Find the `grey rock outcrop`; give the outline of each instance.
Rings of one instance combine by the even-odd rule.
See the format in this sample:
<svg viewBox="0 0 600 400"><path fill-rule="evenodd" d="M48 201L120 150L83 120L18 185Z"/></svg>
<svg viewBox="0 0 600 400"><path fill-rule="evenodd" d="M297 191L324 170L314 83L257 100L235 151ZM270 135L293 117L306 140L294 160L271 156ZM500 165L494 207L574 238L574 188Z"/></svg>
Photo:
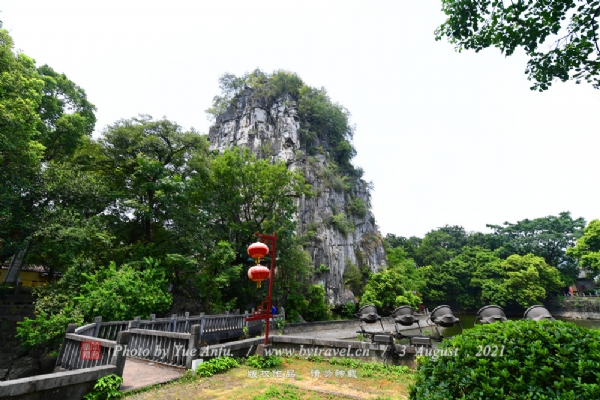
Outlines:
<svg viewBox="0 0 600 400"><path fill-rule="evenodd" d="M226 112L218 117L208 133L212 150L223 150L234 145L247 147L259 157L281 160L291 169L302 171L316 196L299 198L298 209L298 234L306 235L309 243L305 248L310 254L315 265L314 283L323 283L331 306L339 306L352 299L353 295L344 285L344 273L347 268L368 268L375 273L386 263L382 239L370 209L370 185L362 179L349 179L345 182L355 182L353 187L348 187L332 181L332 174L328 172L327 143L320 143L321 151L309 157L303 147L301 121L296 100L290 95L279 97L271 104L252 96L252 89L247 89ZM357 211L351 207L351 202L362 205L362 209Z"/></svg>

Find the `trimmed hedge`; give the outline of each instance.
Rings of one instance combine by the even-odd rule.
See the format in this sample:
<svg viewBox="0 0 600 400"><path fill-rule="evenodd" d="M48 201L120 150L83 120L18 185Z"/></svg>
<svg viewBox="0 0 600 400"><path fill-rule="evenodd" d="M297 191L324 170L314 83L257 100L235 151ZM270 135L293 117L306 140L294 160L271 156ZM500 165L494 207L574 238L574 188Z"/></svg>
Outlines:
<svg viewBox="0 0 600 400"><path fill-rule="evenodd" d="M576 326L572 323L559 321L509 321L487 325L479 325L443 342L439 347L457 349L457 356L418 357L419 366L415 382L410 389L410 399L416 400L453 399L559 399L563 400L590 399L600 399L600 331ZM452 350L445 354L455 354Z"/></svg>

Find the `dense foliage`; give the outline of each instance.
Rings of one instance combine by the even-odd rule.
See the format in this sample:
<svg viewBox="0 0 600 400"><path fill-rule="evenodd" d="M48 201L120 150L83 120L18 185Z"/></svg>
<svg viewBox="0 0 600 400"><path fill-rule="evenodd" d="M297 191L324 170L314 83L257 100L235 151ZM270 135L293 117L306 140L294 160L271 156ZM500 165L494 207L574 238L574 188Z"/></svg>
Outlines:
<svg viewBox="0 0 600 400"><path fill-rule="evenodd" d="M600 374L600 331L579 327L574 324L557 321L511 321L486 325L479 325L443 342L442 348L457 349L457 356L419 357L418 373L410 394L410 399L562 399L567 400L600 398L600 386L598 378Z"/></svg>
<svg viewBox="0 0 600 400"><path fill-rule="evenodd" d="M600 220L592 220L585 229L584 234L577 242L575 246L567 251L567 254L580 260L581 266L594 274L600 273Z"/></svg>
<svg viewBox="0 0 600 400"><path fill-rule="evenodd" d="M34 61L22 54L15 55L10 35L0 30L0 73L2 77L0 148L0 241L0 263L22 249L27 251L27 263L44 267L52 278L59 274L62 279L49 287L38 289L37 317L20 323L19 334L26 345L52 344L69 322L83 323L100 314L106 320L118 320L168 311L174 298L183 298L209 314L259 303L266 293L247 279L245 268L249 262L245 249L256 231L275 232L280 239L278 257L287 267L277 272L274 290L277 305L285 306L291 318L306 312L319 316L314 301L304 302L310 292L308 282L312 262L295 233L297 228L293 216L296 210L295 198L309 193L303 177L291 171L282 163L258 159L247 150L231 149L219 154L209 152L206 137L166 119L156 120L146 115L118 121L106 127L98 140L90 137L95 125L94 107L80 87L47 65L36 69ZM299 94L302 84L292 73L271 76L268 96L289 93ZM361 204L355 203L353 210L361 214Z"/></svg>
<svg viewBox="0 0 600 400"><path fill-rule="evenodd" d="M554 79L558 78L564 81L572 78L578 83L585 81L592 84L595 89L600 88L600 48L598 43L600 10L600 1L576 1L568 0L546 1L537 0L531 1L481 0L464 1L460 0L442 0L442 9L448 18L436 31L436 40L447 37L457 50L470 49L477 51L493 46L498 48L507 55L512 55L517 48L522 48L530 58L525 72L530 80L536 81L531 89L542 91L548 89Z"/></svg>
<svg viewBox="0 0 600 400"><path fill-rule="evenodd" d="M215 118L220 115L236 109L238 99L247 89L251 89L253 98L257 98L268 107L278 98L282 96L289 96L297 102L298 109L301 120L300 138L302 143L302 148L308 155L323 154L329 155L334 168L340 167L344 176L359 178L362 172L354 167L349 161L357 154L351 143L353 129L349 121L350 113L345 108L331 100L324 88L316 88L308 86L294 73L282 70L269 74L257 69L240 77L227 73L219 78L221 93L213 98L213 106L206 111L211 118Z"/></svg>
<svg viewBox="0 0 600 400"><path fill-rule="evenodd" d="M239 362L235 358L229 357L218 357L209 360L200 364L197 368L195 372L197 377L209 377L219 373L225 372L228 370L239 366Z"/></svg>
<svg viewBox="0 0 600 400"><path fill-rule="evenodd" d="M581 270L577 261L583 257L573 247L578 239L580 243L586 243L582 236L585 223L584 218L573 219L568 211L558 215L519 221L515 223L506 222L502 225L487 225L492 229L492 233L466 232L461 226L445 226L431 231L422 238L414 237L406 238L388 234L386 240L388 248L401 249L414 260L417 267L417 274L424 283L419 290L423 302L430 307L446 304L466 310L476 310L486 304L493 303L516 308L527 308L561 292L575 281ZM580 267L590 268L582 262Z"/></svg>
<svg viewBox="0 0 600 400"><path fill-rule="evenodd" d="M146 115L120 120L104 128L99 139L90 137L96 123L95 108L82 88L48 66L37 67L31 58L14 52L12 40L6 31L0 30L0 209L0 262L4 262L21 250L26 251L27 263L45 268L51 279L60 274L61 281L37 290L36 319L21 322L18 331L24 345L55 345L68 323L82 324L101 314L105 320L120 320L167 311L177 299L211 314L234 308L246 309L261 302L266 294L266 284L259 290L247 279L245 267L250 263L245 250L257 231L278 234L278 268L275 272L274 301L277 306L285 306L289 320L320 320L332 317L323 286L310 284L312 275L330 273L328 265L315 266L304 245L316 242L317 223L300 226L294 219L298 197L312 195L301 174L265 155L257 156L244 149L233 148L220 153L210 152L206 137L165 118L158 120ZM599 221L592 221L583 234L584 219L572 219L568 212L559 215L492 226L489 234L466 232L462 226L445 226L428 232L423 238L387 236L388 267L375 274L365 266L357 249L358 266L348 262L341 277L361 303L391 311L395 306L448 303L468 310L490 302L521 307L538 303L574 281L580 265L591 272L600 271ZM268 74L257 69L240 77L227 73L220 78L221 91L208 111L213 117L234 111L243 95L268 107L276 101L293 101L300 117L301 155L325 188L342 194L346 203L322 222L349 236L363 223L375 223L369 212L368 184L361 179L362 171L350 164L355 151L351 143L353 132L347 109L332 101L325 90L307 86L296 74L281 70ZM351 316L356 305L349 301L340 312Z"/></svg>
<svg viewBox="0 0 600 400"><path fill-rule="evenodd" d="M99 379L95 385L92 392L89 393L84 396L84 400L109 400L122 398L124 395L120 390L121 383L123 382L123 378L115 374L110 374Z"/></svg>
<svg viewBox="0 0 600 400"><path fill-rule="evenodd" d="M419 279L412 260L407 258L405 252L400 248L388 250L388 256L389 264L388 268L381 272L373 274L370 278L366 286L360 301L360 306L372 304L385 313L391 312L394 308L404 305L410 305L415 307L421 304L421 299L414 294L423 284Z"/></svg>

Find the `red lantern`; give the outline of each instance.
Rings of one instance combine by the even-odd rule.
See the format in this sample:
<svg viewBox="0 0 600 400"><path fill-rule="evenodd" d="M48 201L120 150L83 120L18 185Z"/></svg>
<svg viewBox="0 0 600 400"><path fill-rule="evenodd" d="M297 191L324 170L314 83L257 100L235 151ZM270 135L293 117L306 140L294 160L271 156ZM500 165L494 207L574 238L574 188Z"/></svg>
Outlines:
<svg viewBox="0 0 600 400"><path fill-rule="evenodd" d="M261 263L260 262L260 259L265 257L269 252L269 248L266 244L259 242L258 242L251 244L248 248L248 253L251 257L255 259L257 264Z"/></svg>
<svg viewBox="0 0 600 400"><path fill-rule="evenodd" d="M248 278L254 282L257 282L257 288L261 288L261 282L269 277L270 273L270 271L267 267L260 265L255 265L248 270Z"/></svg>

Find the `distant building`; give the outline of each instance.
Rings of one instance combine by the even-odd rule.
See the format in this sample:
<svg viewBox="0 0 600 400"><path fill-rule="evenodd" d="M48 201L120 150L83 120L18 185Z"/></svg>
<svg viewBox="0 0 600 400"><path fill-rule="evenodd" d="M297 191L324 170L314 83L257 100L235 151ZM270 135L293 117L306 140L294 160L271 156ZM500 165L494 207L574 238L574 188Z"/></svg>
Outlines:
<svg viewBox="0 0 600 400"><path fill-rule="evenodd" d="M44 286L49 283L48 274L42 267L36 266L34 267L25 267L21 270L18 278L22 285L31 287L40 286ZM2 265L0 272L0 283L3 282L5 277L8 272L8 265ZM59 276L55 276L55 280L59 280Z"/></svg>

